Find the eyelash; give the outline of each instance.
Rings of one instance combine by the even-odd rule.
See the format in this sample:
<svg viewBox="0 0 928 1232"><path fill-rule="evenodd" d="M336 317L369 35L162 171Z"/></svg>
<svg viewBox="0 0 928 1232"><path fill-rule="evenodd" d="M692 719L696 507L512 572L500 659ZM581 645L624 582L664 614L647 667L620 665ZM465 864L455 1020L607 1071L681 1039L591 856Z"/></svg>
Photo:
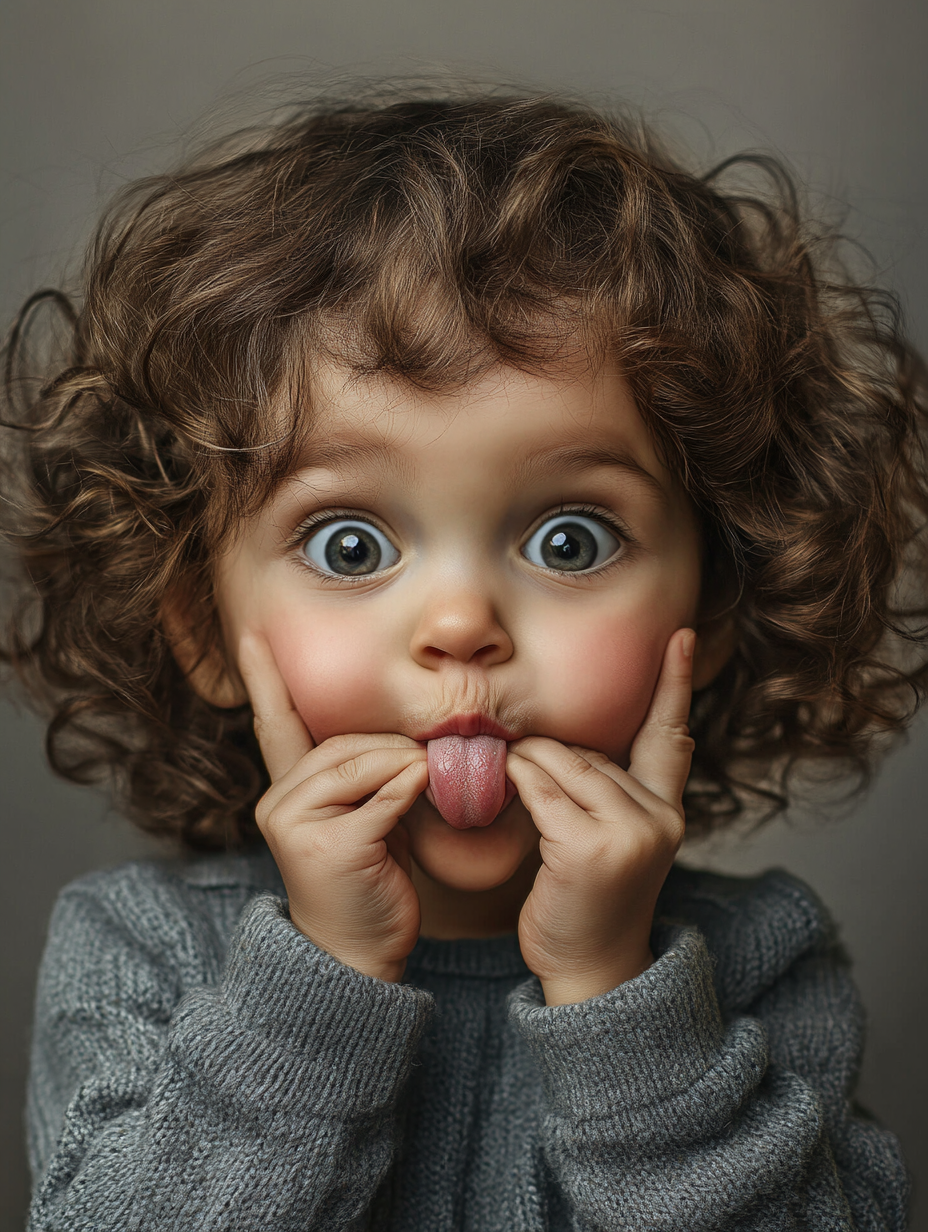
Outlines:
<svg viewBox="0 0 928 1232"><path fill-rule="evenodd" d="M621 541L625 549L594 568L571 575L577 581L596 576L627 561L630 554L638 547L637 542L625 524L612 514L595 505L564 503L547 511L533 523L521 546L527 544L534 533L547 521L553 518L573 514L584 516L600 522ZM336 508L310 515L297 527L284 546L290 553L301 547L313 532L326 525L347 518L369 523L387 534L369 515L361 515L356 510ZM310 569L321 583L339 586L363 584L369 580L370 574L355 577L325 573L315 568L304 557L299 562L299 567Z"/></svg>

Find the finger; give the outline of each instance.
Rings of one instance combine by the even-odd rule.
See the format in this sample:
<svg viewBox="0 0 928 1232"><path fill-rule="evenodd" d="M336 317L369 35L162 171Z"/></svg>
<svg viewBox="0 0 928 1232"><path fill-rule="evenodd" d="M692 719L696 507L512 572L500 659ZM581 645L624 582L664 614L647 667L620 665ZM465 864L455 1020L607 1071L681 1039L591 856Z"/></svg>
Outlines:
<svg viewBox="0 0 928 1232"><path fill-rule="evenodd" d="M617 809L628 805L630 794L632 803L639 803L626 789L618 775L629 781L629 776L615 766L602 754L602 764L594 764L590 757L591 751L570 748L552 739L531 736L511 747L510 756L532 765L544 773L563 795L583 811L596 819L605 820L614 817ZM510 762L507 758L507 774L517 786L516 780L510 772ZM616 777L604 772L606 765L616 771ZM542 780L536 778L535 782L542 790ZM519 774L518 764L513 762L513 769Z"/></svg>
<svg viewBox="0 0 928 1232"><path fill-rule="evenodd" d="M396 733L352 733L332 737L313 747L306 753L284 774L274 781L265 798L266 806L273 807L296 786L313 776L349 761L354 757L376 749L424 749L421 743Z"/></svg>
<svg viewBox="0 0 928 1232"><path fill-rule="evenodd" d="M298 760L315 746L301 717L297 711L268 644L265 639L247 633L241 640L239 647L239 669L245 684L253 710L255 731L272 782L285 774Z"/></svg>
<svg viewBox="0 0 928 1232"><path fill-rule="evenodd" d="M320 762L324 759L333 763L355 756L374 748L425 748L424 743L396 732L358 732L356 733L344 733L330 737L316 745L316 757Z"/></svg>
<svg viewBox="0 0 928 1232"><path fill-rule="evenodd" d="M529 757L510 751L506 766L506 772L542 836L550 841L576 831L578 825L589 824L589 810L565 790L558 775Z"/></svg>
<svg viewBox="0 0 928 1232"><path fill-rule="evenodd" d="M389 854L406 875L411 877L410 836L401 819L389 832L385 839Z"/></svg>
<svg viewBox="0 0 928 1232"><path fill-rule="evenodd" d="M428 781L428 769L426 760L422 759L406 766L401 772L380 787L369 801L334 822L341 827L345 842L357 849L386 839L392 834L400 819L409 809L416 798L424 791Z"/></svg>
<svg viewBox="0 0 928 1232"><path fill-rule="evenodd" d="M643 813L652 815L654 819L666 821L675 828L683 811L680 803L670 802L637 779L633 774L612 762L605 754L575 746L566 746L584 758L594 767L616 784L630 801L637 805Z"/></svg>
<svg viewBox="0 0 928 1232"><path fill-rule="evenodd" d="M569 744L567 747L621 787L623 791L644 808L650 807L657 798L653 793L627 771L615 763L605 754L600 751Z"/></svg>
<svg viewBox="0 0 928 1232"><path fill-rule="evenodd" d="M324 819L347 812L357 815L361 806L354 808L365 797L378 793L412 765L427 776L427 754L424 749L414 748L372 749L298 781L291 790L276 800L270 800L271 792L259 806L259 823L273 811L286 823L299 824L305 821Z"/></svg>
<svg viewBox="0 0 928 1232"><path fill-rule="evenodd" d="M681 629L672 636L666 649L660 675L648 712L632 746L629 773L651 792L676 808L680 807L683 790L689 774L694 743L689 735L688 723L692 692L693 654L696 636L692 629Z"/></svg>

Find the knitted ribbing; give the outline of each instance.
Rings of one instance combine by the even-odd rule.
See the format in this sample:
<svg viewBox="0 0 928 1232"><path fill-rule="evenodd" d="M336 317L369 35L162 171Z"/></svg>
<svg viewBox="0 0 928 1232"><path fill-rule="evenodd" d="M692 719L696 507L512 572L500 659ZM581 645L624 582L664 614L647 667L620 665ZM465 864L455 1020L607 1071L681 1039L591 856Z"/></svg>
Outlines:
<svg viewBox="0 0 928 1232"><path fill-rule="evenodd" d="M590 1232L594 1229L740 1230L903 1229L907 1181L894 1138L849 1110L863 1032L860 1007L826 914L808 890L783 872L745 881L674 869L660 900L653 966L636 979L586 1003L548 1008L512 937L454 942L419 940L402 985L385 984L343 966L296 932L287 917L280 880L267 853L172 863L141 862L83 879L64 891L55 910L39 983L30 1092L30 1150L37 1181L31 1229L309 1232L365 1226L386 1232Z"/></svg>

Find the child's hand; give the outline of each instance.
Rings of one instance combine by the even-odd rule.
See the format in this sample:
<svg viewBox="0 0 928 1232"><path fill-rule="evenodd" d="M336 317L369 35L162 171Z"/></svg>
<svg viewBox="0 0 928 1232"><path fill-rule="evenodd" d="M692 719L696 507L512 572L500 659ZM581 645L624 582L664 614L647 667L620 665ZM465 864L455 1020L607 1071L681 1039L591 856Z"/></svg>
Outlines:
<svg viewBox="0 0 928 1232"><path fill-rule="evenodd" d="M291 700L268 646L250 639L242 645L240 666L254 710L256 734L273 784L256 808L256 819L279 868L288 893L291 920L298 929L329 954L365 974L393 982L400 980L420 930L419 900L409 876L408 836L396 823L428 784L427 753L421 744L397 734L362 734L333 737L316 747Z"/></svg>
<svg viewBox="0 0 928 1232"><path fill-rule="evenodd" d="M511 744L506 770L541 834L540 849L543 863L520 915L519 936L524 960L541 981L548 1006L580 1001L607 991L644 971L653 960L648 943L656 900L685 832L682 797L694 745L687 731L695 633L681 629L670 639L649 711L632 747L629 771L622 770L601 753L533 736Z"/></svg>

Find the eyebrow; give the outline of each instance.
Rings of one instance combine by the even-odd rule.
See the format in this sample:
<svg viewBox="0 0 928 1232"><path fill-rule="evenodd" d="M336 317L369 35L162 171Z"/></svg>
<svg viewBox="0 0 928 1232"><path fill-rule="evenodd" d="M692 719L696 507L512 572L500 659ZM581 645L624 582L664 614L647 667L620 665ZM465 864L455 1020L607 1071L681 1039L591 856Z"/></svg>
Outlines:
<svg viewBox="0 0 928 1232"><path fill-rule="evenodd" d="M604 447L581 447L568 445L534 452L521 462L517 472L520 479L525 479L553 470L571 472L577 472L604 466L626 470L638 477L659 496L666 498L667 493L659 480L642 466L634 456L621 450Z"/></svg>
<svg viewBox="0 0 928 1232"><path fill-rule="evenodd" d="M383 473L385 466L397 469L408 477L411 472L407 460L403 458L402 451L389 441L358 438L350 440L335 438L309 437L301 449L299 459L292 473L297 474L307 471L329 472L337 476L347 476L359 469Z"/></svg>
<svg viewBox="0 0 928 1232"><path fill-rule="evenodd" d="M341 442L337 440L310 437L304 445L299 462L298 469L329 469L337 471L360 462L375 462L398 451L387 442L378 442L359 440L350 442Z"/></svg>
<svg viewBox="0 0 928 1232"><path fill-rule="evenodd" d="M564 445L537 449L520 461L515 472L516 481L521 482L549 474L553 471L560 473L576 473L599 467L609 467L623 470L638 478L657 496L665 500L668 494L657 478L644 468L633 455L618 448ZM387 442L326 440L310 438L306 444L299 469L320 469L341 472L359 464L382 463L387 458L398 459L402 451Z"/></svg>

